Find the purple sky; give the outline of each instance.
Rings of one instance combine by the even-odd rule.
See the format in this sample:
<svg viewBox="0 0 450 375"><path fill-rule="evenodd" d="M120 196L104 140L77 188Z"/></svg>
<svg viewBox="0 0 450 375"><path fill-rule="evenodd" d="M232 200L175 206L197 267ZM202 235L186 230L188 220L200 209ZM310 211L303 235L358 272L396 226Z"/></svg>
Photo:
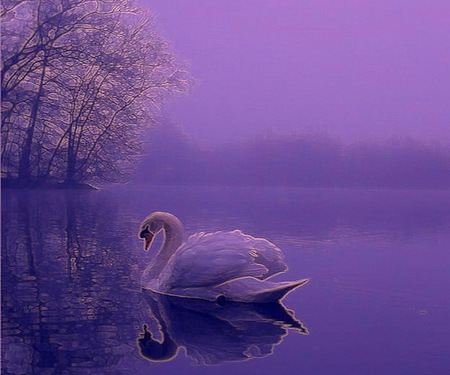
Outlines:
<svg viewBox="0 0 450 375"><path fill-rule="evenodd" d="M386 138L405 135L423 139L441 140L450 139L450 0L288 0L141 0L143 4L156 12L160 31L171 41L175 51L181 59L189 63L191 72L198 82L190 95L173 100L168 109L172 119L197 141L229 141L238 137L246 137L272 129L284 133L310 130L328 133L347 140L374 138Z"/></svg>

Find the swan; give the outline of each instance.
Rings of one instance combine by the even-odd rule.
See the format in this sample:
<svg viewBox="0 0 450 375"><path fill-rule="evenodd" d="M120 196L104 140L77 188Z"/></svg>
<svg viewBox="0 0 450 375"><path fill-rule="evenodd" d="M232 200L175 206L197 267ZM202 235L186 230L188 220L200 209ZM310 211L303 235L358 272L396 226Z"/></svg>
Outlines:
<svg viewBox="0 0 450 375"><path fill-rule="evenodd" d="M228 301L255 303L277 302L293 290L307 283L308 279L285 282L273 282L268 279L287 270L282 251L268 240L247 235L238 230L209 233L200 232L192 235L183 243L183 229L180 220L175 216L166 212L153 212L142 221L139 231L139 238L144 240L144 250L149 250L155 237L161 232L165 235L163 243L150 265L144 270L141 281L143 288L158 293L173 296L194 298L219 302Z"/></svg>

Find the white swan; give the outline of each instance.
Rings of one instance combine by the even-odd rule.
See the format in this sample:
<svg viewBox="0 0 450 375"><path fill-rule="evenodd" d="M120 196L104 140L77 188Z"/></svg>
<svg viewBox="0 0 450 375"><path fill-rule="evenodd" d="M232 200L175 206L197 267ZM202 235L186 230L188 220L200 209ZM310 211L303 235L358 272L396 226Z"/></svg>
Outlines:
<svg viewBox="0 0 450 375"><path fill-rule="evenodd" d="M309 279L287 282L274 282L266 280L275 275L286 271L287 267L280 249L267 240L246 235L239 231L206 233L202 232L190 236L186 242L182 244L182 224L174 215L164 212L154 212L144 219L139 229L139 238L144 239L144 249L148 250L151 246L154 238L158 233L163 232L165 237L163 244L150 265L144 272L142 278L142 286L155 292L175 296L203 299L215 301L260 302L271 302L280 300L289 292L305 284Z"/></svg>

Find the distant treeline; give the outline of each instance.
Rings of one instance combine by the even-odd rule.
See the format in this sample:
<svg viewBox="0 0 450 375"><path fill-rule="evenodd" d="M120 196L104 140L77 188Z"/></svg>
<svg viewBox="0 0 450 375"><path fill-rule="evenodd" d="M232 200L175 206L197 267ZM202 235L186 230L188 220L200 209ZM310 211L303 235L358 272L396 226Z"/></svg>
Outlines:
<svg viewBox="0 0 450 375"><path fill-rule="evenodd" d="M412 140L394 140L376 143L362 142L348 145L326 135L311 134L284 136L267 135L232 144L224 144L219 147L201 147L193 143L172 125L164 125L154 131L148 155L143 158L136 180L140 182L148 182L164 184L260 185L320 187L398 187L429 188L450 187L450 150Z"/></svg>

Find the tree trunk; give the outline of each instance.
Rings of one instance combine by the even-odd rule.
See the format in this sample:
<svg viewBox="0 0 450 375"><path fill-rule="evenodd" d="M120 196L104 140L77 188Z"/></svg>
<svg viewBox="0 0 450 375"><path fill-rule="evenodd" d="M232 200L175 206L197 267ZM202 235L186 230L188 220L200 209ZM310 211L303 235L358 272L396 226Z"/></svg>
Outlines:
<svg viewBox="0 0 450 375"><path fill-rule="evenodd" d="M26 186L30 184L31 180L31 154L33 142L35 128L37 123L37 119L41 100L43 94L44 84L44 80L46 72L47 64L47 58L46 54L44 55L42 71L40 79L38 91L36 95L36 98L32 106L29 126L26 132L26 138L22 150L19 163L19 172L18 170L19 181L22 186Z"/></svg>
<svg viewBox="0 0 450 375"><path fill-rule="evenodd" d="M65 183L67 184L71 184L75 183L76 159L72 152L69 152L67 162L66 174Z"/></svg>

